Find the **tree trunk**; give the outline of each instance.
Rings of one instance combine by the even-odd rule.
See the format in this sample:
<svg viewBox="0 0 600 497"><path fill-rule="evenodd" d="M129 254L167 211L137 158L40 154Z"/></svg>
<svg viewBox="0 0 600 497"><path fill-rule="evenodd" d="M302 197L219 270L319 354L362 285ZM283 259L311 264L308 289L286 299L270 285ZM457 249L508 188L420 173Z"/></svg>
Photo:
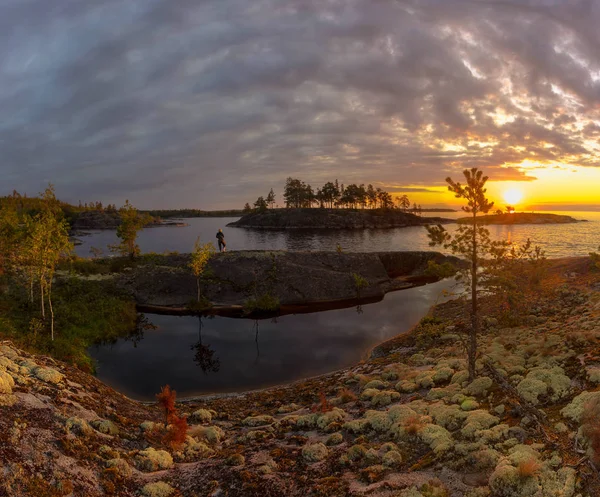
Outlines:
<svg viewBox="0 0 600 497"><path fill-rule="evenodd" d="M471 327L469 336L468 351L468 362L469 382L473 381L475 378L475 367L477 352L477 337L479 330L478 310L477 301L477 236L476 213L474 210L473 217L472 255L471 294L472 303L471 314Z"/></svg>
<svg viewBox="0 0 600 497"><path fill-rule="evenodd" d="M200 278L197 278L197 300L199 304L200 302L201 293L200 288Z"/></svg>
<svg viewBox="0 0 600 497"><path fill-rule="evenodd" d="M45 311L44 292L43 278L44 277L40 278L40 294L41 306L41 310L42 320L46 321L45 320Z"/></svg>
<svg viewBox="0 0 600 497"><path fill-rule="evenodd" d="M51 339L53 342L54 338L54 316L52 303L51 296L51 290L52 292L51 285L48 290L49 310L50 310L51 320Z"/></svg>

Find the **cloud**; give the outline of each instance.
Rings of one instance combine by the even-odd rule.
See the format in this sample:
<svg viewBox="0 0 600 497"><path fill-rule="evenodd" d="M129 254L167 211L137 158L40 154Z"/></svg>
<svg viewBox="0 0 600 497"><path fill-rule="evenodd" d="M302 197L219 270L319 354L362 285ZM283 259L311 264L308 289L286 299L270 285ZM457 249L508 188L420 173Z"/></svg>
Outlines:
<svg viewBox="0 0 600 497"><path fill-rule="evenodd" d="M525 159L544 164L599 166L598 149L590 144L600 135L600 4L590 1L518 0L300 0L203 0L65 1L59 5L44 0L5 1L0 8L0 143L4 186L35 193L52 180L63 198L121 203L126 198L145 207L161 206L234 207L283 184L287 176L298 176L315 185L336 178L344 182L434 186L467 167L480 167L494 180L532 181L536 179L519 166Z"/></svg>

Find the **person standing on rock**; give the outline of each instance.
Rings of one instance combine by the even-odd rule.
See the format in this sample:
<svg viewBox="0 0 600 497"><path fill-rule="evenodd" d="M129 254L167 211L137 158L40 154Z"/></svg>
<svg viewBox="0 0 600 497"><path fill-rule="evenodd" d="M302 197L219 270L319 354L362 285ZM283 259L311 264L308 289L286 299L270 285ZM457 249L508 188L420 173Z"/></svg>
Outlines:
<svg viewBox="0 0 600 497"><path fill-rule="evenodd" d="M225 252L226 250L226 244L222 230L223 229L219 229L215 237L219 240L218 241L219 252Z"/></svg>

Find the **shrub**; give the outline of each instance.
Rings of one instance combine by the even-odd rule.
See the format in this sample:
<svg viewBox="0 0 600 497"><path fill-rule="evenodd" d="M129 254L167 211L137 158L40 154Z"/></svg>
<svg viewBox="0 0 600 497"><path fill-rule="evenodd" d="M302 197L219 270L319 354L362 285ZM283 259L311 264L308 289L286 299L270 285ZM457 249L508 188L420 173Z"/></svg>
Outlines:
<svg viewBox="0 0 600 497"><path fill-rule="evenodd" d="M244 310L249 314L253 313L268 312L277 312L280 308L280 302L278 298L273 296L269 293L265 293L260 296L248 299L244 304Z"/></svg>

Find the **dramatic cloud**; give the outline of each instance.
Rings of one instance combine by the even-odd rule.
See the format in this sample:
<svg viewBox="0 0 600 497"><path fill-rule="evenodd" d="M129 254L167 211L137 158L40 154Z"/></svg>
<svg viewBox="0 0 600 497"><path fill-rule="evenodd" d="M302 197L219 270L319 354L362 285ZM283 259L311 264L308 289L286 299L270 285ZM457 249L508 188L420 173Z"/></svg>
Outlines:
<svg viewBox="0 0 600 497"><path fill-rule="evenodd" d="M0 159L3 190L17 189L35 193L52 180L62 198L121 202L127 197L139 206L236 207L283 184L287 176L297 176L315 185L336 177L345 182L376 182L402 193L436 186L465 167L482 167L493 179L533 181L536 167L521 166L527 160L534 164L600 166L600 3L592 0L255 0L60 0L4 0L0 2Z"/></svg>

